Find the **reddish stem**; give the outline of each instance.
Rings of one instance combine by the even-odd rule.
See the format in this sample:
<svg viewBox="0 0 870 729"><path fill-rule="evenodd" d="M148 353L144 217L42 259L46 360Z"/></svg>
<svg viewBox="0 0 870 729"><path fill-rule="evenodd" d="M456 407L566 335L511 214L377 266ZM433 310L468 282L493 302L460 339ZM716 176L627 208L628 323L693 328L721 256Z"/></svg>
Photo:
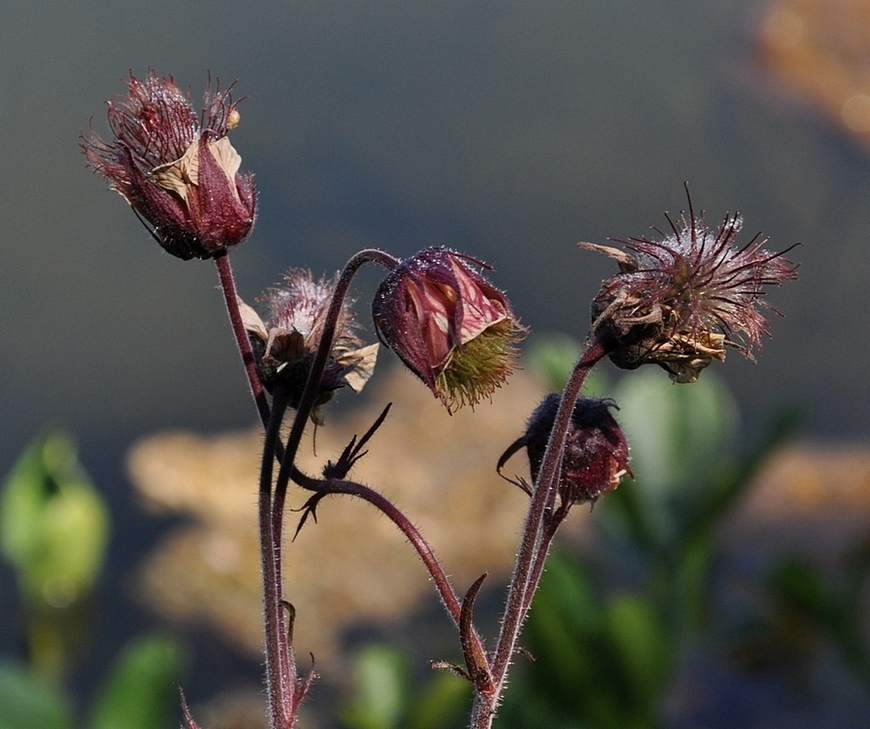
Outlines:
<svg viewBox="0 0 870 729"><path fill-rule="evenodd" d="M567 432L576 401L586 377L596 363L607 354L606 346L597 338L583 354L572 372L564 391L534 489L510 585L500 633L491 668L494 687L492 692L476 694L472 715L471 729L490 729L502 693L505 686L509 665L515 651L521 628L538 585L553 535L545 531L546 515L551 512L555 497Z"/></svg>
<svg viewBox="0 0 870 729"><path fill-rule="evenodd" d="M321 382L333 345L337 326L351 281L359 269L366 263L376 263L388 269L393 269L399 261L383 251L372 249L366 249L355 254L346 264L339 277L325 321L318 350L316 354L287 439L284 454L276 483L272 514L273 522L273 547L280 555L283 523L283 513L287 487L304 430L320 391Z"/></svg>
<svg viewBox="0 0 870 729"><path fill-rule="evenodd" d="M257 371L256 363L250 341L242 319L236 287L227 251L222 251L213 257L218 270L221 287L226 307L237 346L241 356L249 387L257 408L261 422L267 427L270 417L270 408Z"/></svg>
<svg viewBox="0 0 870 729"><path fill-rule="evenodd" d="M287 393L279 387L274 394L271 416L267 423L262 458L258 505L258 512L263 584L266 680L271 729L293 725L293 701L296 684L296 669L289 650L282 604L283 592L280 570L280 554L273 549L272 494L272 480L275 449L280 437L280 429L288 400Z"/></svg>

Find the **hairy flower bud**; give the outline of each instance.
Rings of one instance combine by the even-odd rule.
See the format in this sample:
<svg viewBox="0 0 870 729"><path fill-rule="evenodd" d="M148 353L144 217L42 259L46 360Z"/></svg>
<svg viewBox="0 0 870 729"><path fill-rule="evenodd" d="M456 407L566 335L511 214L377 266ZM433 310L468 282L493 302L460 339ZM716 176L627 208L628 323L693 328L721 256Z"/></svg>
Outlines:
<svg viewBox="0 0 870 729"><path fill-rule="evenodd" d="M666 235L657 230L662 239L634 238L618 241L634 253L592 243L579 243L582 247L604 253L617 261L620 273L604 282L592 305L592 332L606 341L611 350L610 358L620 368L631 369L653 362L667 370L674 381L684 383L697 381L701 371L713 361L725 359L725 346L731 346L752 360L751 346L761 347L761 336L770 334L762 308L779 313L764 300L764 287L797 278L796 266L782 256L762 249L768 239L757 234L748 244L738 248L735 240L743 225L740 215L726 215L717 233L706 227L702 214L696 217L689 198L689 214L681 213L676 222L668 218L672 232Z"/></svg>
<svg viewBox="0 0 870 729"><path fill-rule="evenodd" d="M208 89L202 114L195 113L188 96L182 94L171 77L159 78L151 71L144 81L130 75L127 96L108 105L108 121L114 138L107 142L94 133L82 138L82 146L89 165L109 182L111 187L124 197L163 248L180 259L209 258L244 240L250 232L255 218L256 195L252 174L237 174L242 160L225 135L238 124L239 115L229 89Z"/></svg>
<svg viewBox="0 0 870 729"><path fill-rule="evenodd" d="M516 353L515 345L523 333L504 294L489 283L473 266L487 267L473 258L444 248L426 248L405 260L381 283L373 303L373 318L381 341L392 349L412 372L416 375L451 409L466 404L475 404L501 386L512 371Z"/></svg>
<svg viewBox="0 0 870 729"><path fill-rule="evenodd" d="M285 275L284 282L271 289L261 298L269 305L270 313L265 323L249 305L239 301L245 327L249 334L256 359L260 378L267 390L271 391L279 381L289 388L289 405L295 409L299 405L315 355L320 345L328 311L336 285L336 279L314 281L310 270L292 268ZM321 383L321 389L315 402L316 407L330 401L336 389L346 385L356 392L360 392L373 373L379 344L364 346L354 332L358 328L350 308L351 302L346 298L339 318L331 351ZM312 415L315 422L322 422L316 408Z"/></svg>
<svg viewBox="0 0 870 729"><path fill-rule="evenodd" d="M609 410L616 405L611 399L579 398L575 404L567 434L558 488L562 511L566 510L575 503L594 502L602 495L615 489L625 473L631 475L629 465L629 447L621 430ZM558 393L550 393L538 406L530 417L525 434L518 443L526 447L533 481L537 481L538 476L562 396Z"/></svg>

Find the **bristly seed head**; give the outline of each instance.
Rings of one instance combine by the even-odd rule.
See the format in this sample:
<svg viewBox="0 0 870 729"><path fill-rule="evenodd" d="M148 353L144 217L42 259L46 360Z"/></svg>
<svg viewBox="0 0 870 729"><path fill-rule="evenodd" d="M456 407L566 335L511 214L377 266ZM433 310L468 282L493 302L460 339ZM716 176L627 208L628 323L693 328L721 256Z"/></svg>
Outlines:
<svg viewBox="0 0 870 729"><path fill-rule="evenodd" d="M601 252L616 260L621 272L604 282L592 305L592 334L605 340L611 348L610 360L623 369L633 369L649 362L661 365L676 382L694 382L712 360L725 360L725 345L732 347L753 360L753 346L760 350L762 335L770 335L764 309L780 314L765 300L765 287L797 278L797 266L782 256L788 251L773 254L763 248L769 239L758 234L740 248L735 241L743 225L739 214L725 216L717 232L707 228L702 213L696 216L689 198L689 213L682 212L675 222L669 217L670 233L657 230L658 239L644 237L617 240L633 253L593 243L580 243L580 247Z"/></svg>
<svg viewBox="0 0 870 729"><path fill-rule="evenodd" d="M284 276L284 282L269 289L261 298L269 306L269 314L265 322L250 306L239 300L242 317L252 343L261 381L270 392L279 381L289 388L289 405L294 408L298 407L317 351L321 342L328 313L338 278L314 280L308 269L291 268ZM355 332L359 327L351 311L352 300L345 298L337 324L330 355L315 405L320 406L329 401L337 389L346 385L356 392L360 391L373 373L379 344L363 346ZM312 415L316 423L322 421L316 408Z"/></svg>

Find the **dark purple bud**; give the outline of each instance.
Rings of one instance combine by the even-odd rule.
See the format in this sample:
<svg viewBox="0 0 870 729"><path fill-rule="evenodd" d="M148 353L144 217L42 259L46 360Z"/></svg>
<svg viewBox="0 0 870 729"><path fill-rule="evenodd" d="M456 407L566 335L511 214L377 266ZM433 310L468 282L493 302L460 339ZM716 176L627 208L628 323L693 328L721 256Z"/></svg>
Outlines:
<svg viewBox="0 0 870 729"><path fill-rule="evenodd" d="M616 404L610 399L579 398L574 407L567 435L558 489L563 511L575 503L594 502L602 495L615 489L625 473L631 475L629 449L626 439L610 411ZM533 481L537 479L562 396L558 393L551 393L538 406L530 417L524 437Z"/></svg>

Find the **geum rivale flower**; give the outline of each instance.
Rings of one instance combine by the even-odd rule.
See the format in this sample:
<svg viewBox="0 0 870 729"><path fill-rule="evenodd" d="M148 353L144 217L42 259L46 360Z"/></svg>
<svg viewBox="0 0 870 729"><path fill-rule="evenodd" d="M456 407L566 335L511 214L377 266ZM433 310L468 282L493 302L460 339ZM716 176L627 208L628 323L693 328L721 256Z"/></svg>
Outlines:
<svg viewBox="0 0 870 729"><path fill-rule="evenodd" d="M617 406L613 400L580 397L575 403L566 435L556 491L559 497L559 504L556 514L557 520L563 518L574 504L590 502L594 504L601 496L617 488L624 475L631 476L629 446L618 424L610 411ZM551 393L544 398L530 416L524 434L507 449L499 460L497 468L500 473L509 458L522 448L526 448L533 484L537 483L544 457L562 398L561 393ZM523 482L514 482L531 495L533 489Z"/></svg>
<svg viewBox="0 0 870 729"><path fill-rule="evenodd" d="M633 369L652 362L666 369L674 381L684 383L696 381L701 371L714 360L725 360L725 346L731 346L753 360L752 346L760 348L762 335L770 335L764 309L780 313L765 301L765 287L797 278L796 265L782 256L788 251L776 253L763 248L769 239L758 234L740 248L735 242L743 224L739 214L726 214L717 232L707 227L702 214L696 217L689 199L689 214L681 213L676 222L668 218L671 230L666 234L656 229L659 239L643 237L617 241L634 253L583 241L579 246L601 252L616 260L621 272L605 281L592 304L592 333L610 348L610 359L620 368Z"/></svg>
<svg viewBox="0 0 870 729"><path fill-rule="evenodd" d="M108 121L113 136L108 142L94 132L82 137L82 146L89 165L109 182L111 187L124 197L163 248L181 259L210 258L243 241L250 232L255 218L256 194L252 174L239 174L241 159L227 138L228 131L238 124L239 114L229 88L208 87L202 112L195 111L188 97L180 91L171 76L160 77L151 72L144 81L130 75L127 96L108 104Z"/></svg>
<svg viewBox="0 0 870 729"><path fill-rule="evenodd" d="M265 388L272 393L278 383L286 388L290 407L298 408L317 351L320 346L337 278L314 280L308 269L290 268L284 276L284 281L268 290L261 298L270 311L264 321L252 307L239 300L242 319L251 341L260 378ZM324 373L320 381L312 417L315 423L322 423L319 407L329 401L337 389L347 386L356 392L360 392L373 373L379 347L377 343L364 346L355 332L359 328L351 309L352 301L345 297L336 325L335 333Z"/></svg>
<svg viewBox="0 0 870 729"><path fill-rule="evenodd" d="M525 332L514 316L505 295L476 270L487 266L476 259L442 247L431 247L423 250L400 263L380 285L373 303L373 318L381 341L395 352L407 367L417 376L452 410L464 404L474 405L503 384L512 371L517 354L515 345Z"/></svg>

